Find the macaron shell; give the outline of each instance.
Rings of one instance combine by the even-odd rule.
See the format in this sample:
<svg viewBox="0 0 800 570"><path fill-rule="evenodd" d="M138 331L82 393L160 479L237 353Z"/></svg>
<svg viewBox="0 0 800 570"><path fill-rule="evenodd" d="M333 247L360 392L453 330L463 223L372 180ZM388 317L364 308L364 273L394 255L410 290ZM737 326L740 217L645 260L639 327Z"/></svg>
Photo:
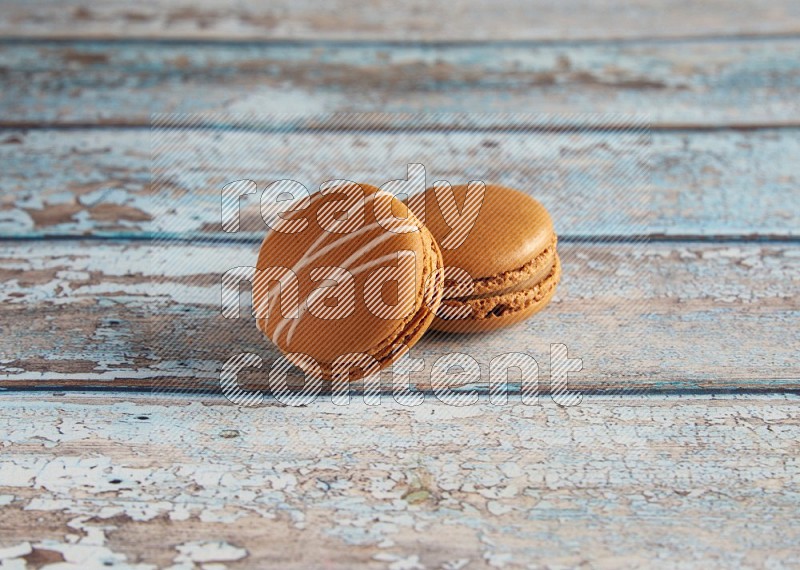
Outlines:
<svg viewBox="0 0 800 570"><path fill-rule="evenodd" d="M555 262L557 242L557 236L553 234L550 244L541 253L521 267L492 276L473 280L473 289L469 297L481 297L495 295L502 291L521 285L528 287L546 278L551 272ZM446 288L444 297L448 297L448 292Z"/></svg>
<svg viewBox="0 0 800 570"><path fill-rule="evenodd" d="M392 351L394 344L401 342L411 347L426 330L441 299L443 280L435 270L442 267L441 253L432 236L416 217L398 200L368 185L361 185L364 190L363 224L354 231L343 233L330 232L319 223L319 212L336 208L335 200L341 202L343 195L335 193L325 196L319 193L313 195L307 208L289 215L286 219L306 218L309 224L302 231L295 233L271 231L263 241L256 268L286 267L295 271L299 287L300 319L284 318L282 302L270 302L266 299L268 283L259 280L258 272L254 284L254 307L270 304L270 317L257 319L258 327L285 353L300 353L309 355L323 368L324 376L329 377L333 361L345 354L360 353L372 355L385 367L401 355ZM365 297L365 285L370 274L381 267L396 266L398 251L409 251L414 253L414 273L413 296L404 298L402 315L377 316L369 310ZM355 285L354 309L348 317L332 319L321 318L305 308L306 302L321 282L312 278L311 271L323 267L342 267L352 273ZM386 230L377 222L373 205L377 201L391 199L391 210L404 228L414 230L401 233ZM381 295L388 304L393 301L381 290Z"/></svg>
<svg viewBox="0 0 800 570"><path fill-rule="evenodd" d="M556 253L550 273L542 280L533 279L529 282L520 284L497 295L463 299L447 299L443 301L442 308L451 307L470 307L472 318L447 320L436 316L431 327L438 331L458 333L473 333L490 331L515 324L533 315L546 307L554 295L561 276L561 263Z"/></svg>
<svg viewBox="0 0 800 570"><path fill-rule="evenodd" d="M377 361L379 371L395 362L417 343L433 323L435 316L435 311L440 305L442 292L444 288L444 274L441 254L438 250L438 246L429 234L423 234L426 243L433 251L426 266L430 270L425 273L432 276L427 282L428 286L424 293L424 301L412 316L404 320L404 324L398 328L396 335L388 337L372 349L364 352ZM374 372L365 368L363 360L353 362L345 368L346 380L351 382L361 380L369 373ZM339 379L330 362L318 361L322 380L329 381ZM300 368L304 368L306 364L305 360L290 357L291 361ZM339 369L338 374L342 374L343 370Z"/></svg>
<svg viewBox="0 0 800 570"><path fill-rule="evenodd" d="M520 269L533 260L552 243L554 233L552 221L549 214L542 204L525 193L495 184L486 184L484 197L473 226L462 243L454 247L447 247L447 239L452 230L454 212L446 207L448 202L432 188L426 189L423 202L413 196L409 203L412 210L423 218L426 225L441 247L445 265L463 268L475 281ZM454 185L452 189L456 204L463 213L469 185ZM424 216L419 212L424 208Z"/></svg>

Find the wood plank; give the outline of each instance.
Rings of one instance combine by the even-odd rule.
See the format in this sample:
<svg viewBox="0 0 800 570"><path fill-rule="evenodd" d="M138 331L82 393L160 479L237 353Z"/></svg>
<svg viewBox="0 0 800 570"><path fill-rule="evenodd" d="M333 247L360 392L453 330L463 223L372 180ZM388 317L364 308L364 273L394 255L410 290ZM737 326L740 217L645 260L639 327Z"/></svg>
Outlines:
<svg viewBox="0 0 800 570"><path fill-rule="evenodd" d="M603 43L446 45L330 43L315 44L252 43L46 42L0 43L0 61L5 84L0 104L3 125L80 124L148 125L152 112L305 113L368 111L381 112L450 111L464 112L589 113L648 113L655 128L800 125L800 42L795 38L771 40L751 39Z"/></svg>
<svg viewBox="0 0 800 570"><path fill-rule="evenodd" d="M365 40L439 41L510 40L566 40L675 37L679 36L702 37L713 35L758 35L800 33L800 12L796 3L789 0L776 0L766 5L755 0L736 1L710 0L700 4L683 1L665 5L649 0L633 0L622 6L610 0L595 1L569 0L558 2L511 0L489 3L478 0L463 0L455 4L407 3L401 5L385 0L371 0L367 5L337 0L321 3L278 0L265 3L254 0L241 0L233 4L216 0L145 0L133 6L122 0L89 3L84 0L41 0L35 3L22 0L6 0L0 27L0 35L15 37L117 38L122 37L218 39Z"/></svg>
<svg viewBox="0 0 800 570"><path fill-rule="evenodd" d="M489 361L502 354L520 351L536 358L540 368L542 393L547 392L551 343L566 343L571 358L583 358L583 371L569 375L572 388L586 392L756 391L800 390L797 348L800 344L800 266L797 247L793 244L621 243L560 242L564 277L553 303L543 313L519 326L478 337L429 333L412 351L412 357L425 359L425 370L412 375L412 384L423 390L430 386L433 362L447 352L466 352L482 366L481 386L487 385ZM265 360L264 369L242 373L243 385L264 388L276 351L254 326L244 293L242 320L221 318L219 288L221 274L234 266L254 264L258 244L172 244L34 241L5 243L0 266L3 284L0 314L0 385L7 388L66 387L128 387L218 391L221 364L236 353L253 352Z"/></svg>
<svg viewBox="0 0 800 570"><path fill-rule="evenodd" d="M443 132L347 132L313 133L220 132L212 130L163 131L157 138L157 188L151 187L151 132L137 129L15 130L0 134L0 163L6 192L0 198L0 236L22 236L139 235L158 226L175 234L215 236L220 228L219 191L227 181L250 177L262 188L270 181L289 177L303 182L312 191L323 181L340 176L380 185L391 179L405 177L407 162L420 162L427 167L429 185L438 177L461 183L472 177L528 189L551 210L561 236L593 235L746 236L798 237L800 211L794 206L800 182L800 128L738 132L675 132L638 135L634 132L485 132L478 130ZM237 236L259 241L265 230L259 214L258 195L241 198L242 232Z"/></svg>
<svg viewBox="0 0 800 570"><path fill-rule="evenodd" d="M4 435L0 487L2 505L0 564L13 566L15 560L79 563L83 566L167 567L174 561L229 564L233 567L521 568L534 562L543 567L642 567L657 559L660 565L686 567L797 567L800 533L794 521L800 505L795 485L800 475L800 400L797 396L692 398L590 398L573 408L477 405L460 409L428 402L418 407L316 404L303 408L266 407L241 411L224 401L112 394L55 396L37 394L0 396L0 427Z"/></svg>

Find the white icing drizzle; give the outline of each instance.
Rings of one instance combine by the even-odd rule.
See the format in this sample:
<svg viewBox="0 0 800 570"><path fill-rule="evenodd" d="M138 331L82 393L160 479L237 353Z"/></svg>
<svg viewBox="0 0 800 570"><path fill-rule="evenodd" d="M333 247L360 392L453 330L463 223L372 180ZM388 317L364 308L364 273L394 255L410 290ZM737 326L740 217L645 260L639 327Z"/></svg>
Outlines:
<svg viewBox="0 0 800 570"><path fill-rule="evenodd" d="M385 231L368 242L338 265L352 274L357 274L397 258L396 253L386 255L359 265L350 270L350 266L379 244L397 235L419 231L419 227L413 224L409 224L403 219L392 218L388 222L389 228L384 228L377 220L351 233L343 234L331 243L319 249L329 232L322 232L290 270L295 274L323 256L356 238L382 227ZM315 289L304 303L300 303L298 316L294 318L281 320L276 326L271 339L276 345L287 326L286 345L290 344L297 327L307 308L309 301L313 302L316 298L311 297L316 291L325 292L320 289ZM351 216L355 207L365 207L367 203L379 197L388 197L393 200L394 195L381 191L366 196L363 204L357 203L347 209L348 216ZM260 303L270 302L270 296L266 295Z"/></svg>

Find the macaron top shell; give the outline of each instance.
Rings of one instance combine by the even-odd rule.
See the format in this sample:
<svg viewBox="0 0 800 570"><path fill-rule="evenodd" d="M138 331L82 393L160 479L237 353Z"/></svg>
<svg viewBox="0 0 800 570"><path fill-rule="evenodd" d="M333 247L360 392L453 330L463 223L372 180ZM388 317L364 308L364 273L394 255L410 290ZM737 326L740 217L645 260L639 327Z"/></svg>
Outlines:
<svg viewBox="0 0 800 570"><path fill-rule="evenodd" d="M424 194L424 222L441 246L445 265L449 267L458 267L466 271L474 280L478 280L521 269L549 248L554 248L555 233L550 215L541 203L524 193L495 184L486 184L483 199L473 226L462 243L454 247L448 247L447 236L454 231L452 213L443 216L443 210L449 212L444 196L437 199L435 188L429 188ZM464 212L468 185L454 185L452 189L459 211ZM410 203L416 213L418 200L412 199ZM524 271L525 278L529 278L529 271Z"/></svg>
<svg viewBox="0 0 800 570"><path fill-rule="evenodd" d="M346 193L313 194L304 208L282 216L287 225L305 218L305 228L297 232L270 231L260 249L253 289L254 308L269 309L269 316L257 319L258 327L285 353L302 353L312 357L328 372L332 362L346 354L361 353L372 355L383 365L394 358L390 349L395 342L413 343L426 329L441 298L443 279L437 282L429 276L442 266L441 254L432 237L417 218L396 198L371 186L348 183ZM283 291L278 295L270 268L288 268L295 274L299 304L298 317L293 319L291 302L284 303ZM381 281L369 278L377 271L391 272L389 268L398 268L402 283L377 286ZM376 205L379 211L392 213L390 231L376 219ZM363 188L363 198L359 201L358 194ZM374 302L377 296L384 304Z"/></svg>

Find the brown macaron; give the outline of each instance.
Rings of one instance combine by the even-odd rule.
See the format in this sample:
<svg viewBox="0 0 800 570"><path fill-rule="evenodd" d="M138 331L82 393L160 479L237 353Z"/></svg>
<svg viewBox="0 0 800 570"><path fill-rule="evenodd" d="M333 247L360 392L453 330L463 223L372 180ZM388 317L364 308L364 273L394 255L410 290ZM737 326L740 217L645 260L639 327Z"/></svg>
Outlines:
<svg viewBox="0 0 800 570"><path fill-rule="evenodd" d="M431 187L422 195L410 199L411 208L420 215L424 207L424 222L441 247L446 269L446 279L444 299L432 326L436 330L452 332L476 332L492 330L519 322L544 308L552 298L561 275L561 266L556 250L557 239L549 213L539 202L526 194L503 186L486 184L483 193L479 184L453 186L452 190L458 212L454 211L452 199L448 202L445 189L438 191ZM454 214L460 214L467 221L473 215L472 226L454 224Z"/></svg>
<svg viewBox="0 0 800 570"><path fill-rule="evenodd" d="M340 379L355 380L374 373L393 362L414 345L428 328L441 301L444 285L442 254L430 232L397 198L372 186L345 181L336 182L294 204L292 211L279 214L261 245L253 287L253 304L258 326L286 356L288 360L312 376L327 380Z"/></svg>

